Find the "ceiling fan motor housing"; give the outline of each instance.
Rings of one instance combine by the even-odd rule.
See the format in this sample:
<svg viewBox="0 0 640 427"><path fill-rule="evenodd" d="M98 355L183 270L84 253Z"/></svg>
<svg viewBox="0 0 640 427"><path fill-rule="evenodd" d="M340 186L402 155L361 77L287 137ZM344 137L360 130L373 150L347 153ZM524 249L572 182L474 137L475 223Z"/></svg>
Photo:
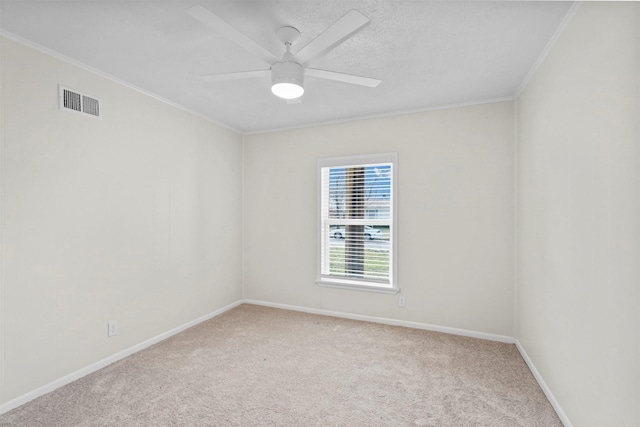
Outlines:
<svg viewBox="0 0 640 427"><path fill-rule="evenodd" d="M292 61L276 62L271 66L272 90L276 94L276 86L286 87L291 89L291 95L287 96L286 99L294 99L300 97L304 92L303 86L304 74L304 68L298 63ZM278 94L278 96L283 97L282 95Z"/></svg>

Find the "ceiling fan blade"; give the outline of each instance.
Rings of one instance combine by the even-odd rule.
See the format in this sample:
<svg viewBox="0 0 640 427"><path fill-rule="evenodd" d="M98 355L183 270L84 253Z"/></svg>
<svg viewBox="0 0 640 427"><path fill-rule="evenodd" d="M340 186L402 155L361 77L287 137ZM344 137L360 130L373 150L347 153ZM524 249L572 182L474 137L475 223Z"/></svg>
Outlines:
<svg viewBox="0 0 640 427"><path fill-rule="evenodd" d="M331 80L357 85L375 88L381 83L381 80L372 78L353 75L311 68L306 68L306 75L308 76Z"/></svg>
<svg viewBox="0 0 640 427"><path fill-rule="evenodd" d="M255 54L269 64L279 60L276 56L248 37L236 29L209 10L200 5L196 5L188 9L187 13L193 17L211 28L221 35L234 42L248 51Z"/></svg>
<svg viewBox="0 0 640 427"><path fill-rule="evenodd" d="M299 51L295 56L296 60L301 64L305 64L321 56L341 43L368 24L370 20L359 12L355 10L352 10L345 15Z"/></svg>
<svg viewBox="0 0 640 427"><path fill-rule="evenodd" d="M253 71L238 72L219 74L200 76L201 79L206 82L211 82L226 81L240 79L248 78L269 77L271 76L271 70L257 70Z"/></svg>

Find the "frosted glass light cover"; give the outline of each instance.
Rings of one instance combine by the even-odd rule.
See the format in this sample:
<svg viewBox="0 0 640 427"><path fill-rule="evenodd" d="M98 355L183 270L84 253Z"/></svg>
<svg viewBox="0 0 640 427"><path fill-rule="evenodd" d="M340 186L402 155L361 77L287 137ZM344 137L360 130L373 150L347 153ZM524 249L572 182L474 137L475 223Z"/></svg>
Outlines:
<svg viewBox="0 0 640 427"><path fill-rule="evenodd" d="M295 99L301 97L304 93L304 88L298 84L287 82L280 82L272 85L272 90L273 94L281 98L286 99Z"/></svg>

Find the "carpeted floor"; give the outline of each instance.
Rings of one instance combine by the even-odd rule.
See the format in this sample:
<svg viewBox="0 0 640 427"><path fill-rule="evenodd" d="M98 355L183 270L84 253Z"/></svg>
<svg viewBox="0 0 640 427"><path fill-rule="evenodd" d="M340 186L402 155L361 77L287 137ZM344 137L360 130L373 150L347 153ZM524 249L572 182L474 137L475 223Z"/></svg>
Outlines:
<svg viewBox="0 0 640 427"><path fill-rule="evenodd" d="M257 426L480 426L562 426L560 421L514 345L412 329L301 313L250 305L243 305L0 416L0 426Z"/></svg>

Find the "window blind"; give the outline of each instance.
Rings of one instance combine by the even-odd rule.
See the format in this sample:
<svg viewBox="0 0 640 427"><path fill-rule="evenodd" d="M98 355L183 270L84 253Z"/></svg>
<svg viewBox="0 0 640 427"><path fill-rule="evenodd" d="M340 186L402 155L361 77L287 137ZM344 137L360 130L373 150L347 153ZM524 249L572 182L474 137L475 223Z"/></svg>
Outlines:
<svg viewBox="0 0 640 427"><path fill-rule="evenodd" d="M359 283L371 286L391 287L392 269L393 213L393 163L362 163L357 164L322 167L320 173L321 180L320 185L320 252L321 276L325 279L343 280L349 283Z"/></svg>

